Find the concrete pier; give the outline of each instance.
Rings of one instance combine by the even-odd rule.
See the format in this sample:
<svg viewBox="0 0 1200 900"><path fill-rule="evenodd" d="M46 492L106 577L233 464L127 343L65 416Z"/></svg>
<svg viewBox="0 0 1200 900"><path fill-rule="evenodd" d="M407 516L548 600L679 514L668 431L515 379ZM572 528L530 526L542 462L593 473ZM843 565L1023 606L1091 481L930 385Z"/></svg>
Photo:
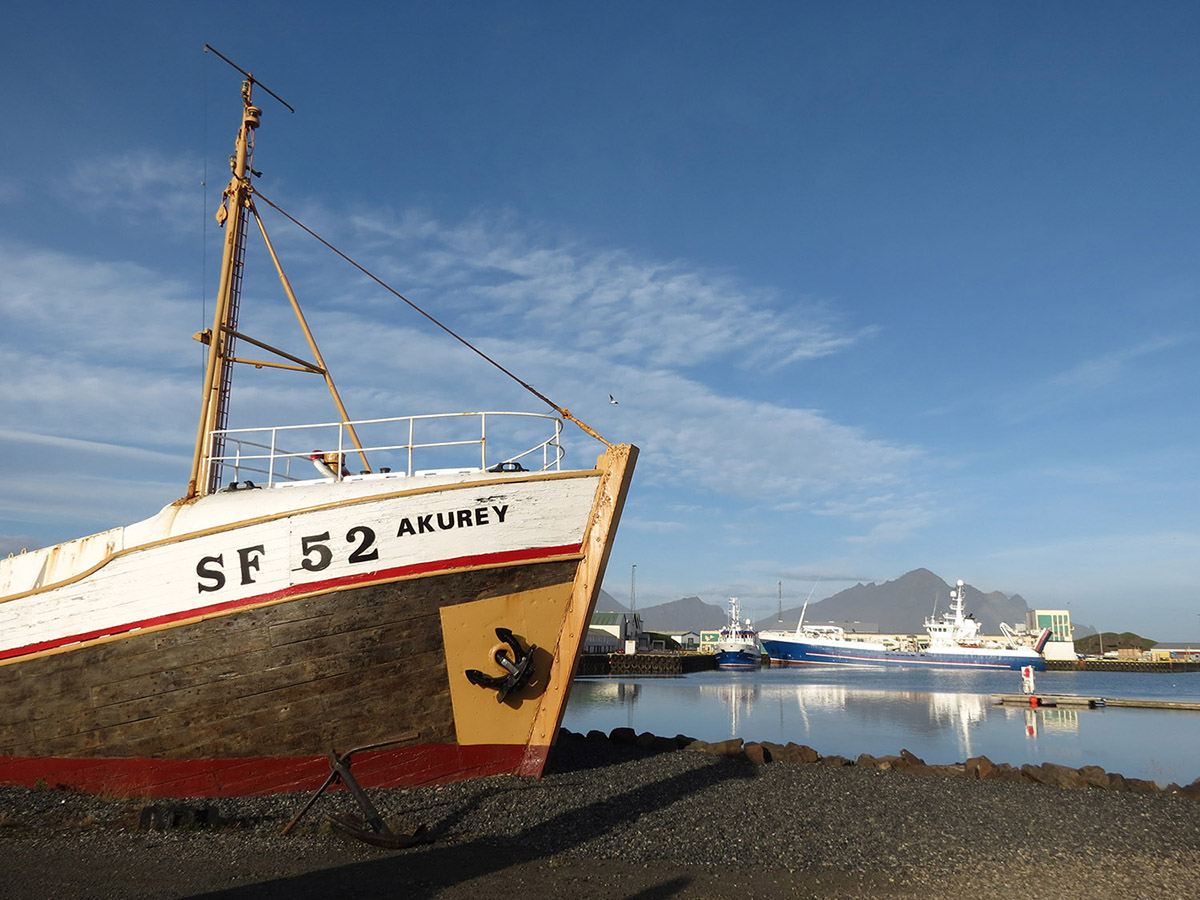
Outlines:
<svg viewBox="0 0 1200 900"><path fill-rule="evenodd" d="M716 668L716 656L710 653L649 652L633 654L588 654L581 656L576 674L581 676L620 675L680 675Z"/></svg>
<svg viewBox="0 0 1200 900"><path fill-rule="evenodd" d="M992 694L993 701L1000 705L1032 706L1043 707L1082 707L1093 708L1116 707L1170 710L1200 711L1200 702L1121 698L1106 698L1075 695L1049 694L1036 693L1032 695L1022 694Z"/></svg>
<svg viewBox="0 0 1200 900"><path fill-rule="evenodd" d="M1170 660L1159 661L1143 660L1096 659L1054 660L1046 659L1046 671L1093 671L1116 672L1144 672L1168 674L1173 673L1200 672L1200 661Z"/></svg>

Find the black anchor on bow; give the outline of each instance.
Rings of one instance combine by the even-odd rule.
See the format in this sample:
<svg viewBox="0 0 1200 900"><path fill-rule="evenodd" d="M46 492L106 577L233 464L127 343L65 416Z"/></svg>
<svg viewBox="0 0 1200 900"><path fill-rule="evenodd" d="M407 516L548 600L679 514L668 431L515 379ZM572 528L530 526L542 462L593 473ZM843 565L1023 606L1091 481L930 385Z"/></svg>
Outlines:
<svg viewBox="0 0 1200 900"><path fill-rule="evenodd" d="M528 650L522 649L521 645L510 629L499 627L495 629L496 636L511 648L512 659L504 647L497 647L493 654L494 661L509 674L500 676L490 676L477 669L466 670L465 674L469 681L475 685L497 689L497 702L503 702L510 693L519 690L527 684L534 674L533 653L536 649L536 645L530 644Z"/></svg>

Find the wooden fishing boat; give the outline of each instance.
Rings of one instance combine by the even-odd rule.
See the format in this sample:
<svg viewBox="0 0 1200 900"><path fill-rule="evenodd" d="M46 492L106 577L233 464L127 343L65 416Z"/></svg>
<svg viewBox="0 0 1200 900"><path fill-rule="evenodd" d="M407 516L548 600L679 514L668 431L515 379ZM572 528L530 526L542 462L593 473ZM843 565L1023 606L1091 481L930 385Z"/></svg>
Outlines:
<svg viewBox="0 0 1200 900"><path fill-rule="evenodd" d="M553 402L554 415L477 412L350 421L257 212L263 197L251 182L254 136L262 115L251 95L262 83L241 69L243 110L229 182L218 216L227 234L213 328L197 337L209 346L196 445L187 494L145 521L0 560L0 784L61 787L113 795L157 797L229 796L315 789L353 750L355 778L362 787L422 785L501 773L540 774L555 739L636 459L636 447L610 444ZM233 365L240 362L318 373L326 380L339 417L324 424L254 429L227 428ZM310 346L311 362L238 332L238 306L249 221L256 221ZM602 443L595 467L573 471L561 468L563 421L573 421ZM269 360L238 357L238 342L266 350Z"/></svg>

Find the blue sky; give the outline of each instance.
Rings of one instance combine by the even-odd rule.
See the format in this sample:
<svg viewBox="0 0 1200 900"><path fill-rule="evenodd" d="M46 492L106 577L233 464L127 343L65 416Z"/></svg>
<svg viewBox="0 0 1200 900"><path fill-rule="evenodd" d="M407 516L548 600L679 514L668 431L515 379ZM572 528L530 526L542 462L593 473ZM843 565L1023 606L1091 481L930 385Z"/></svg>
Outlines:
<svg viewBox="0 0 1200 900"><path fill-rule="evenodd" d="M44 545L146 517L183 492L190 462L202 361L191 334L208 325L220 241L213 220L239 115L238 75L202 47L210 42L297 108L293 115L260 92L259 189L611 439L639 444L643 455L604 586L627 602L635 563L639 608L694 594L717 606L734 594L754 617L801 602L818 577L816 600L859 581L886 581L918 566L1045 607L1069 607L1077 622L1169 640L1200 635L1200 368L1198 124L1200 7L1189 3L432 3L125 3L29 5L9 12L0 42L0 356L6 384L0 395L0 552ZM480 408L539 409L536 402L263 212L354 417ZM267 425L333 417L329 405L295 380L242 378L245 420ZM287 333L287 312L271 272L246 284L247 330ZM572 436L569 462L587 461L595 446Z"/></svg>

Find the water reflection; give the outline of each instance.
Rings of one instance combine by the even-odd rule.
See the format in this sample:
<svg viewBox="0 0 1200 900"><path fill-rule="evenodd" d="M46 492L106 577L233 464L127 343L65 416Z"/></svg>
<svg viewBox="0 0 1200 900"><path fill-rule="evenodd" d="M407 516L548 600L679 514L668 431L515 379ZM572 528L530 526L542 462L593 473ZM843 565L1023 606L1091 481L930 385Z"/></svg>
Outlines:
<svg viewBox="0 0 1200 900"><path fill-rule="evenodd" d="M686 734L712 742L738 736L747 740L806 743L825 755L894 754L905 748L932 763L954 763L979 755L1016 765L1049 761L1075 766L1093 764L1131 776L1185 784L1200 776L1200 767L1191 751L1200 735L1200 713L1150 710L1004 707L993 704L991 693L1011 693L1020 687L986 674L974 677L913 675L846 673L806 677L794 670L764 670L759 673L704 673L678 678L581 680L574 685L563 726L580 732L626 726L663 735ZM1095 695L1121 696L1113 691L1096 691Z"/></svg>
<svg viewBox="0 0 1200 900"><path fill-rule="evenodd" d="M1063 708L1043 708L1038 710L1028 710L1028 712L1036 714L1040 713L1040 718L1046 729L1051 731L1066 732L1079 732L1079 710Z"/></svg>

